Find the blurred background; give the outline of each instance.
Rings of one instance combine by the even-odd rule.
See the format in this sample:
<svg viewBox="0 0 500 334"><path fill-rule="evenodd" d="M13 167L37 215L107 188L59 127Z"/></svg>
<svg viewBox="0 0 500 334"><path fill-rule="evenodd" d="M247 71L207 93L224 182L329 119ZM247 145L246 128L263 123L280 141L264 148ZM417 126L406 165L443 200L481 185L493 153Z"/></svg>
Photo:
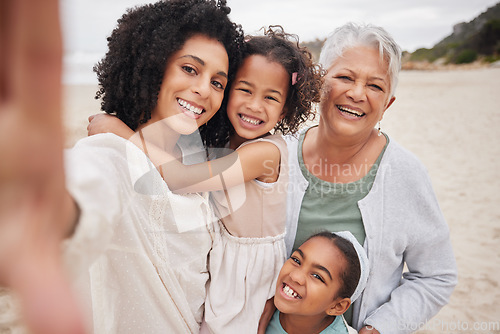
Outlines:
<svg viewBox="0 0 500 334"><path fill-rule="evenodd" d="M500 1L496 0L428 0L410 1L388 0L373 1L367 0L227 0L232 9L231 18L242 26L246 34L256 34L262 26L282 25L287 32L298 35L301 41L317 55L323 41L334 28L350 21L370 23L384 27L409 54L421 49L416 60L428 59L434 61L446 54L446 50L440 50L436 53L426 52L447 37L454 34L462 41L471 36L478 34L487 22L494 18L500 20L500 6L496 6L495 13L491 13L469 26L461 23L469 23ZM123 0L61 0L61 16L63 25L65 48L65 73L64 82L72 84L97 83L91 68L106 52L106 40L115 26L117 20L128 8L155 1ZM456 47L457 40L453 39L446 44L456 43L445 48ZM464 46L464 50L471 49L471 46ZM491 46L500 49L500 44ZM500 31L499 20L496 27ZM475 57L469 54L470 59Z"/></svg>

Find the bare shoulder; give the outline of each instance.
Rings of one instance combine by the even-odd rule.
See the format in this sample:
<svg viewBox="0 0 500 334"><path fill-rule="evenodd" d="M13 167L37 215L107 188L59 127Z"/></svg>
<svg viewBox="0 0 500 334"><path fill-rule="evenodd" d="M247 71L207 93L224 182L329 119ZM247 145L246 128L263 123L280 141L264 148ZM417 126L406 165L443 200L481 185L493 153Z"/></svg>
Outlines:
<svg viewBox="0 0 500 334"><path fill-rule="evenodd" d="M271 142L265 141L259 141L240 147L237 151L242 163L243 169L247 179L257 179L264 182L275 182L279 175L281 155L279 148Z"/></svg>
<svg viewBox="0 0 500 334"><path fill-rule="evenodd" d="M269 141L257 141L250 143L241 147L237 150L240 156L252 156L259 160L270 160L268 159L276 160L279 164L280 157L281 155L280 150L277 145Z"/></svg>

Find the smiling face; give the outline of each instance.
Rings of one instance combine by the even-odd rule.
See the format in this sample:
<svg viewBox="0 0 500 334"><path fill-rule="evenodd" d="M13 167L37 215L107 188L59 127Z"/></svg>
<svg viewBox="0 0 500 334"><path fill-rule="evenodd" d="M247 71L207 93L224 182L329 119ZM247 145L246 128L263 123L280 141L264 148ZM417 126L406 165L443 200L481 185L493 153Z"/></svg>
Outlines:
<svg viewBox="0 0 500 334"><path fill-rule="evenodd" d="M330 239L318 236L310 239L299 247L284 264L279 274L274 302L279 311L288 316L303 317L314 323L318 323L327 316L342 314L344 310L337 307L338 303L346 299L336 296L342 284L340 276L347 264L344 255Z"/></svg>
<svg viewBox="0 0 500 334"><path fill-rule="evenodd" d="M338 58L328 70L325 80L325 84L320 105L321 114L320 123L336 133L347 136L367 136L373 131L374 127L382 118L385 111L394 101L394 97L390 98L390 78L387 71L388 65L386 61L381 61L380 55L377 49L363 46L357 46L345 50L342 57Z"/></svg>
<svg viewBox="0 0 500 334"><path fill-rule="evenodd" d="M148 123L164 120L169 127L181 134L188 134L193 132L200 126L207 122L219 109L223 98L228 76L228 56L224 47L220 42L202 35L195 35L186 41L183 47L171 56L167 63L165 72L159 94L156 108L153 110L151 119Z"/></svg>
<svg viewBox="0 0 500 334"><path fill-rule="evenodd" d="M288 87L290 80L289 75L285 69L281 64L270 61L263 56L259 55L251 55L244 60L240 68L238 69L234 83L231 87L227 110L228 117L235 131L235 138L231 138L232 141L243 141L260 137L267 134L283 118L283 110L286 100L288 92Z"/></svg>

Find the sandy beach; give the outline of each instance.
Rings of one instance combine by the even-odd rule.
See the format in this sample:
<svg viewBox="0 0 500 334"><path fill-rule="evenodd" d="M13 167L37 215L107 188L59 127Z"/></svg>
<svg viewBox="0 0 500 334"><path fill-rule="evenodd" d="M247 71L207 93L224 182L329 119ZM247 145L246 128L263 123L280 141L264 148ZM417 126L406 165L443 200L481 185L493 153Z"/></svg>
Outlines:
<svg viewBox="0 0 500 334"><path fill-rule="evenodd" d="M500 163L500 68L478 68L480 69L429 71L402 71L396 95L396 102L388 109L382 122L382 129L398 142L417 155L428 169L440 204L449 226L459 272L459 282L447 306L427 324L418 326L422 333L500 333L500 181L495 177ZM87 117L99 112L99 101L93 99L97 86L66 86L64 103L67 146L71 146L80 138L86 136Z"/></svg>
<svg viewBox="0 0 500 334"><path fill-rule="evenodd" d="M396 95L398 99L386 112L382 126L392 137L417 155L428 169L441 207L449 226L459 273L459 282L451 298L451 302L423 329L430 333L457 332L500 333L500 246L500 182L496 176L500 160L500 69L484 69L422 72L403 72Z"/></svg>

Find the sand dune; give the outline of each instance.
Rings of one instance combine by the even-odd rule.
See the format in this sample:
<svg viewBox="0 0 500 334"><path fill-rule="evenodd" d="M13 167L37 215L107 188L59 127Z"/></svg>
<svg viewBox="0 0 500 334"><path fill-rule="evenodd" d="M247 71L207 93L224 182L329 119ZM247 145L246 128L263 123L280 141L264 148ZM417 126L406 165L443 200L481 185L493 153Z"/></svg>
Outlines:
<svg viewBox="0 0 500 334"><path fill-rule="evenodd" d="M449 225L459 271L459 282L449 304L433 319L421 328L424 333L463 332L490 333L500 331L500 224L500 191L497 168L500 164L500 68L441 71L403 71L396 94L397 100L388 110L382 122L382 129L404 146L416 154L428 168L442 209ZM65 120L68 146L73 145L76 140L86 135L87 116L99 112L99 102L93 99L96 86L67 86L65 98Z"/></svg>

